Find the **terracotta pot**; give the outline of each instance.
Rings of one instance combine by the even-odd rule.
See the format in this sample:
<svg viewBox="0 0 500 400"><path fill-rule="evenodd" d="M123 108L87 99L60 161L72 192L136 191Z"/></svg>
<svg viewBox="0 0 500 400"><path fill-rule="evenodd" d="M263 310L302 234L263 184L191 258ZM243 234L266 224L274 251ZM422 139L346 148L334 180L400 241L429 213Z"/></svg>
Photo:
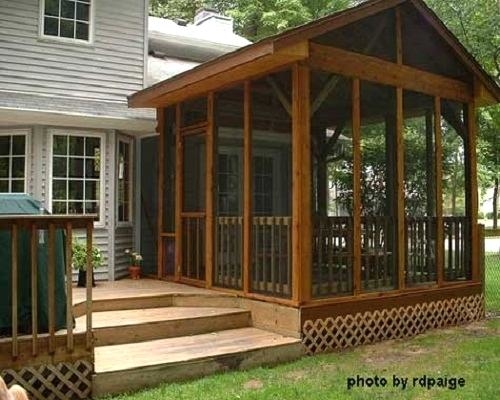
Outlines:
<svg viewBox="0 0 500 400"><path fill-rule="evenodd" d="M129 266L128 270L130 275L130 278L135 280L140 279L140 276L141 270L140 266L135 266L131 265L133 266Z"/></svg>

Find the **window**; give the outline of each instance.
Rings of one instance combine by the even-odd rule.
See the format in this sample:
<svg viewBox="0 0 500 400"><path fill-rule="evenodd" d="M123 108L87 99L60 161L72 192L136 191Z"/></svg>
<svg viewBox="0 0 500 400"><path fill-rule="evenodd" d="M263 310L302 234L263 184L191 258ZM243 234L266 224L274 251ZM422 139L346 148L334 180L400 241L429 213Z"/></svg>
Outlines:
<svg viewBox="0 0 500 400"><path fill-rule="evenodd" d="M273 157L265 156L253 156L253 210L255 215L273 215L273 193L274 161Z"/></svg>
<svg viewBox="0 0 500 400"><path fill-rule="evenodd" d="M47 36L75 39L85 41L89 41L90 35L91 5L91 0L43 0L43 14L42 35Z"/></svg>
<svg viewBox="0 0 500 400"><path fill-rule="evenodd" d="M52 176L52 213L57 214L75 214L86 215L99 214L101 173L101 138L94 136L76 136L53 134Z"/></svg>
<svg viewBox="0 0 500 400"><path fill-rule="evenodd" d="M238 215L240 211L240 200L239 195L241 191L240 183L242 180L242 175L240 172L240 165L241 163L239 154L218 154L218 207L219 215L224 216L231 216Z"/></svg>
<svg viewBox="0 0 500 400"><path fill-rule="evenodd" d="M131 142L122 140L118 140L118 189L117 187L118 194L118 222L131 222L131 174L132 170L131 165L132 158L131 157Z"/></svg>
<svg viewBox="0 0 500 400"><path fill-rule="evenodd" d="M26 174L26 134L6 134L0 133L0 193L21 193L25 192Z"/></svg>

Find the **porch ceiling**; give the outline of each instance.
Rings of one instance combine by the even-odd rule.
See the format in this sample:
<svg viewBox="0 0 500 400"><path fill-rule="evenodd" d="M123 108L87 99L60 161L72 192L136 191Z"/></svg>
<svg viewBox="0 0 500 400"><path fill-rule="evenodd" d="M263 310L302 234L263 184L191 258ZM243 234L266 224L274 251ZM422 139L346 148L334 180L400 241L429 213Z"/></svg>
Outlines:
<svg viewBox="0 0 500 400"><path fill-rule="evenodd" d="M411 4L443 39L467 69L473 74L477 81L475 97L478 106L500 103L500 88L433 12L422 0L371 0L360 5L325 17L307 24L284 32L215 59L129 96L129 106L134 108L149 107L163 107L225 87L269 72L309 57L309 40L318 36L356 22L362 24L364 19L404 3Z"/></svg>

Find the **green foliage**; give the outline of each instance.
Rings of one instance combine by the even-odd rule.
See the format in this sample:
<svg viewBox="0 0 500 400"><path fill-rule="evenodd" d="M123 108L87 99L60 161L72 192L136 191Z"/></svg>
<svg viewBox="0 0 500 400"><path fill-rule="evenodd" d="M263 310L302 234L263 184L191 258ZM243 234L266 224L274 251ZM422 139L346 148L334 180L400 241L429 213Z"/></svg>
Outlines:
<svg viewBox="0 0 500 400"><path fill-rule="evenodd" d="M76 269L85 271L87 266L87 248L86 244L79 241L75 240L72 247L73 257L73 267ZM101 252L97 247L93 246L92 249L92 267L95 268L102 266L102 256Z"/></svg>

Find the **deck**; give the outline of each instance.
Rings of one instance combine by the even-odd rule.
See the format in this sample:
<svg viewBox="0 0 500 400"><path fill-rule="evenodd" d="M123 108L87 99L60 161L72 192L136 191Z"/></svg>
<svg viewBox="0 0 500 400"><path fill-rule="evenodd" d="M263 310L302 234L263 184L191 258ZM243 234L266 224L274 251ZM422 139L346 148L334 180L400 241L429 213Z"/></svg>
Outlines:
<svg viewBox="0 0 500 400"><path fill-rule="evenodd" d="M94 397L136 390L161 383L185 380L231 369L243 369L256 366L273 364L298 358L303 354L303 347L299 337L280 334L266 326L264 330L259 322L270 312L259 304L250 305L246 300L232 294L192 287L186 285L148 279L135 281L126 279L120 281L98 283L93 290L93 307L92 322L95 350L95 367L92 393ZM73 301L76 319L75 332L85 331L86 319L83 312L85 303L85 289L73 288Z"/></svg>

